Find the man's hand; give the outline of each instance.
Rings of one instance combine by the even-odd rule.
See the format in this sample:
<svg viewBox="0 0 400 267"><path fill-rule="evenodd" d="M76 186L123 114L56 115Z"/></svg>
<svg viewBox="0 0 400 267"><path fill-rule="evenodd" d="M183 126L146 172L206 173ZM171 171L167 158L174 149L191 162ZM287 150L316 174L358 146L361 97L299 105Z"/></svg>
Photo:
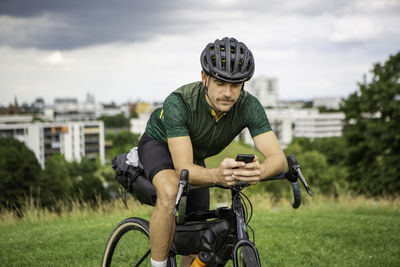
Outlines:
<svg viewBox="0 0 400 267"><path fill-rule="evenodd" d="M250 163L248 163L238 169L234 169L233 176L231 177L237 181L242 181L246 182L250 184L257 184L261 178L261 173L259 160L257 156L255 156L254 161Z"/></svg>
<svg viewBox="0 0 400 267"><path fill-rule="evenodd" d="M257 184L260 179L261 172L260 169L260 164L256 155L253 162L245 164L245 163L240 161L236 161L231 158L226 158L223 160L218 168L218 176L217 183L223 186L230 186L235 185L238 181L242 181L246 182L250 184Z"/></svg>

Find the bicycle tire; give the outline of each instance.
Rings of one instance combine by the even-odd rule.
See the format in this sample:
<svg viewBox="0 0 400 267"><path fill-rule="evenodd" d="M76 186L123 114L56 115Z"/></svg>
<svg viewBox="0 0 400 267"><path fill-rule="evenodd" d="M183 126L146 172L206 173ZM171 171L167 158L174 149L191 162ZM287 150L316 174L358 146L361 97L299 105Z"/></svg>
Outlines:
<svg viewBox="0 0 400 267"><path fill-rule="evenodd" d="M241 248L240 253L240 257L239 266L242 267L259 267L260 265L258 260L256 254L252 248L247 246L245 246Z"/></svg>
<svg viewBox="0 0 400 267"><path fill-rule="evenodd" d="M102 262L102 267L117 266L151 266L150 257L149 222L141 218L132 217L124 220L115 227L108 240L104 252Z"/></svg>

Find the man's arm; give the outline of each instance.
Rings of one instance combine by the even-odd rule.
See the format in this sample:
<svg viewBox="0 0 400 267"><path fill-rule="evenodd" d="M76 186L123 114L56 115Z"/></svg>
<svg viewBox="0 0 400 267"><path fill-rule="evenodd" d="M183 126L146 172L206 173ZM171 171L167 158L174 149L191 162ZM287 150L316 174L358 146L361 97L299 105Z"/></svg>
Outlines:
<svg viewBox="0 0 400 267"><path fill-rule="evenodd" d="M261 173L260 178L263 179L279 174L285 170L286 162L285 156L279 143L278 139L273 131L270 131L263 134L257 136L253 138L257 150L261 152L265 158L264 162L260 166L260 171Z"/></svg>
<svg viewBox="0 0 400 267"><path fill-rule="evenodd" d="M286 163L286 159L277 139L273 131L270 131L259 135L253 138L255 144L258 151L262 153L265 158L264 162L260 164L257 156L252 163L247 163L244 167L234 170L233 177L234 179L247 182L251 184L256 184L261 180L278 174L284 171Z"/></svg>
<svg viewBox="0 0 400 267"><path fill-rule="evenodd" d="M193 150L191 141L189 136L180 137L168 138L168 144L169 148L173 161L175 169L179 175L182 169L187 169L189 172L189 179L190 183L195 184L218 184L227 186L232 185L236 183L236 179L232 177L234 167L243 167L245 164L242 162L237 162L233 159L224 159L218 168L205 168L201 166L197 165L193 163Z"/></svg>

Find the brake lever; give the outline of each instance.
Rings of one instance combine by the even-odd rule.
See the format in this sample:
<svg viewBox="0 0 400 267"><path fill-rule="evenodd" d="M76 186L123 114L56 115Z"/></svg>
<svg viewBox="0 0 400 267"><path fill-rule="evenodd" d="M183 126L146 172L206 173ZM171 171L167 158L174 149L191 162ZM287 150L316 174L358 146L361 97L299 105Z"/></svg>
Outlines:
<svg viewBox="0 0 400 267"><path fill-rule="evenodd" d="M313 195L301 171L299 163L298 163L296 158L294 155L290 155L287 157L288 161L290 170L289 170L287 179L291 182L293 182L297 181L297 178L299 178L306 190L308 194L312 197Z"/></svg>
<svg viewBox="0 0 400 267"><path fill-rule="evenodd" d="M176 198L174 212L173 210L173 215L175 216L177 211L178 211L179 206L182 196L186 195L188 186L188 177L189 173L188 170L184 169L181 172L180 179L177 196Z"/></svg>
<svg viewBox="0 0 400 267"><path fill-rule="evenodd" d="M306 190L308 194L312 197L313 197L313 195L302 173L299 165L298 164L296 169L295 167L296 174L297 173L299 178Z"/></svg>

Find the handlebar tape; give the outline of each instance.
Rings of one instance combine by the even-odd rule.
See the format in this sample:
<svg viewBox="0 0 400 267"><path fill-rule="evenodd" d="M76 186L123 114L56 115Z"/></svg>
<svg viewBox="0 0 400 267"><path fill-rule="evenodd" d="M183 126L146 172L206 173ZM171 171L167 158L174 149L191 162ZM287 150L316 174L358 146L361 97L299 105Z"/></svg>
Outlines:
<svg viewBox="0 0 400 267"><path fill-rule="evenodd" d="M287 156L287 158L289 166L292 166L299 165L297 160L295 156L296 155L290 154L292 155Z"/></svg>
<svg viewBox="0 0 400 267"><path fill-rule="evenodd" d="M292 190L293 188L294 202L293 201L292 206L295 210L296 209L300 206L301 202L301 197L300 188L298 183L297 181L295 182L291 182Z"/></svg>
<svg viewBox="0 0 400 267"><path fill-rule="evenodd" d="M297 160L295 156L296 155L290 155L287 157L288 165L288 171L286 174L286 178L291 182L296 182L298 178L298 176L296 170L297 169L299 168L299 165Z"/></svg>

